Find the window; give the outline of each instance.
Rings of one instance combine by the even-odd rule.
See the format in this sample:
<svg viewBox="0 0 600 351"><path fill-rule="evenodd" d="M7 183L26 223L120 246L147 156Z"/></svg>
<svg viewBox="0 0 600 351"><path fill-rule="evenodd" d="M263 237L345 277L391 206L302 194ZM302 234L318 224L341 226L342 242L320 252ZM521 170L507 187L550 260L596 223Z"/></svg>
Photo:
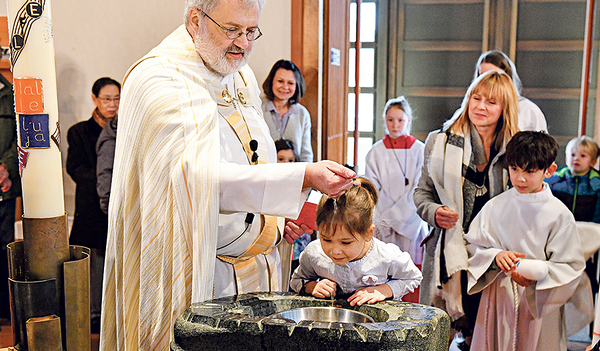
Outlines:
<svg viewBox="0 0 600 351"><path fill-rule="evenodd" d="M377 40L377 15L378 5L377 1L362 1L360 9L360 39L361 43L359 63L359 83L360 93L358 99L358 127L359 135L357 164L354 165L354 142L356 97L354 91L356 85L355 76L357 7L355 2L350 3L350 14L349 35L351 47L349 51L349 78L348 84L350 92L348 96L348 127L349 136L347 140L347 164L355 166L356 174L365 174L365 158L373 143L377 138L377 123L383 125L382 119L376 117L377 85L377 59L378 53Z"/></svg>

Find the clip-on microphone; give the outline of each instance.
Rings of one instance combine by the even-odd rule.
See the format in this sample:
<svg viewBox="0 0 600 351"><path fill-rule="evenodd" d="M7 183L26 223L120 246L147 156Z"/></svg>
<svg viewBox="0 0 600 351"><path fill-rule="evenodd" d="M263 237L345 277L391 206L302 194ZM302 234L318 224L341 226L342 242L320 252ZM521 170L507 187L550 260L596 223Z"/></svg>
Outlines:
<svg viewBox="0 0 600 351"><path fill-rule="evenodd" d="M251 160L252 163L255 164L257 163L259 157L256 151L257 151L258 147L258 143L256 140L252 139L249 143L250 148L253 153ZM253 222L254 214L248 212L245 221L247 224L251 224Z"/></svg>
<svg viewBox="0 0 600 351"><path fill-rule="evenodd" d="M256 140L252 139L249 143L249 145L252 152L253 150L253 154L251 158L251 162L255 164L257 163L259 157L256 151L257 151L258 147L258 143Z"/></svg>

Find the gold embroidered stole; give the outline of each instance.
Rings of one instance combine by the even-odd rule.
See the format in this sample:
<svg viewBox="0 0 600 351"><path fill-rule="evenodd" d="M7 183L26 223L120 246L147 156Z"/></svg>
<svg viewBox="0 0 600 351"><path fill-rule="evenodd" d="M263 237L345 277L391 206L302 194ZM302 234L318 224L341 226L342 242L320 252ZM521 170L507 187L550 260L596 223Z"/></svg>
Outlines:
<svg viewBox="0 0 600 351"><path fill-rule="evenodd" d="M274 248L272 245L277 237L277 217L260 215L261 232L246 251L237 257L233 257L222 255L217 255L218 259L233 265L237 286L238 293L243 293L257 291L260 289L258 276L258 267L254 256L261 254L268 255ZM241 73L239 73L242 82L236 80L234 85L237 95L232 97L228 90L225 87L220 94L215 90L219 113L223 116L235 132L242 145L250 164L267 163L259 158L258 162L253 162L253 155L257 150L252 150L249 143L252 139L249 126L240 111L243 106L247 106L250 102L250 96L248 89ZM279 286L278 276L269 272L270 286L270 290ZM240 105L238 110L236 104Z"/></svg>

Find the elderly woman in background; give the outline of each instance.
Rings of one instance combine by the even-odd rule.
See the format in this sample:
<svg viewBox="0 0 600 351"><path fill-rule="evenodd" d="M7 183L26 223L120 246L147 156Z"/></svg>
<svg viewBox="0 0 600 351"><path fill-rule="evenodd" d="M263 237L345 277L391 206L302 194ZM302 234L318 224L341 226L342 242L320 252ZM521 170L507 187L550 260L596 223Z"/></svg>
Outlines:
<svg viewBox="0 0 600 351"><path fill-rule="evenodd" d="M484 53L479 57L473 78L477 78L479 75L491 70L498 70L506 73L511 77L519 98L518 103L519 110L518 115L518 124L519 130L547 131L547 123L544 115L540 108L534 103L521 95L522 91L522 84L514 64L507 55L500 51L492 50Z"/></svg>
<svg viewBox="0 0 600 351"><path fill-rule="evenodd" d="M311 118L307 109L299 103L306 89L305 81L300 70L293 62L286 60L280 60L275 63L263 84L263 91L266 97L262 107L265 120L268 126L273 140L285 139L292 141L295 146L295 150L299 157L299 162L313 162L313 153L311 143Z"/></svg>
<svg viewBox="0 0 600 351"><path fill-rule="evenodd" d="M424 241L426 246L423 262L423 278L420 294L420 303L442 308L451 316L453 330L462 332L467 346L475 323L480 296L466 294L468 257L464 237L472 220L487 201L507 189L508 175L504 157L505 146L517 130L518 96L510 76L501 71L491 71L481 75L473 81L468 89L461 106L450 120L445 122L442 129L429 134L425 147L425 161L420 179L414 195L417 212L433 229ZM462 344L464 350L469 347Z"/></svg>

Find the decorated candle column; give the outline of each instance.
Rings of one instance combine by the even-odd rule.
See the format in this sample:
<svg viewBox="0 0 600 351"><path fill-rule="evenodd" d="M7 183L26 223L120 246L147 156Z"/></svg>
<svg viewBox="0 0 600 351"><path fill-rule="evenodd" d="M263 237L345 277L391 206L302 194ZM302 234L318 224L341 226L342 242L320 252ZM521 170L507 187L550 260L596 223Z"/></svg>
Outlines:
<svg viewBox="0 0 600 351"><path fill-rule="evenodd" d="M63 192L62 165L60 146L60 135L56 86L56 79L53 34L49 0L7 0L10 37L11 63L14 80L15 104L17 119L19 158L21 176L24 217L31 218L46 218L63 216L65 212Z"/></svg>
<svg viewBox="0 0 600 351"><path fill-rule="evenodd" d="M60 134L57 99L54 48L50 7L50 0L7 0L11 57L17 126L20 173L22 182L23 214L23 242L9 243L9 286L11 294L11 322L13 330L13 340L18 350L27 350L27 344L46 345L46 341L37 339L36 333L30 330L30 321L40 318L44 320L60 321L60 328L53 328L54 340L61 340L63 349L89 351L90 347L89 302L89 249L68 246L67 218L64 207ZM74 273L81 273L80 279L74 279ZM22 306L37 306L40 308L18 308ZM41 333L45 338L50 331L46 330ZM20 291L37 291L36 295Z"/></svg>
<svg viewBox="0 0 600 351"><path fill-rule="evenodd" d="M19 162L22 185L23 209L23 224L24 268L30 280L44 280L55 279L57 299L61 316L64 310L63 265L70 257L67 228L67 222L64 206L60 144L60 135L57 100L55 65L51 17L49 0L7 0L10 37L11 61L14 84L15 108L17 124Z"/></svg>

